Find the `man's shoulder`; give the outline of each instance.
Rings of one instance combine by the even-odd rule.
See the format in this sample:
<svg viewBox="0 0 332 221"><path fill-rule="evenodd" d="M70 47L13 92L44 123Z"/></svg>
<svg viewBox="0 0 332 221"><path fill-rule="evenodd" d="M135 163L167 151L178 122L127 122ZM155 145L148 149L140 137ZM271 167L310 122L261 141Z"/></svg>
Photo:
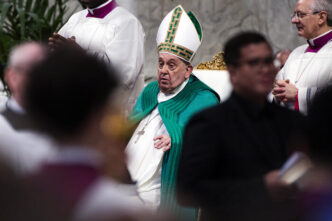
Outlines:
<svg viewBox="0 0 332 221"><path fill-rule="evenodd" d="M198 90L194 97L193 98L190 103L193 104L195 104L201 107L202 110L207 108L211 106L215 106L215 105L219 104L219 98L217 94L212 91L207 89L202 89L204 90ZM190 104L189 107L191 107Z"/></svg>
<svg viewBox="0 0 332 221"><path fill-rule="evenodd" d="M327 56L331 57L332 51L332 40L331 40L327 42L325 46L324 44L324 47L319 51L321 55L329 55Z"/></svg>
<svg viewBox="0 0 332 221"><path fill-rule="evenodd" d="M196 96L199 97L204 97L208 96L206 97L211 97L211 96L216 98L217 100L218 98L218 97L217 93L212 90L214 89L205 88L203 89L198 91Z"/></svg>
<svg viewBox="0 0 332 221"><path fill-rule="evenodd" d="M78 11L71 15L63 27L59 31L61 34L61 30L65 27L69 25L69 27L72 25L74 25L78 23L82 18L85 18L88 12L87 9L82 10Z"/></svg>
<svg viewBox="0 0 332 221"><path fill-rule="evenodd" d="M118 6L108 15L111 20L116 20L121 23L136 23L140 24L140 23L136 16L131 13L131 12L124 8L120 6Z"/></svg>
<svg viewBox="0 0 332 221"><path fill-rule="evenodd" d="M189 89L192 90L197 91L196 96L197 97L204 97L209 96L207 97L212 97L218 100L219 103L220 99L220 98L218 94L211 88L203 82L196 77L197 76L191 75L191 78L188 84L190 85L190 84L194 85Z"/></svg>
<svg viewBox="0 0 332 221"><path fill-rule="evenodd" d="M86 16L88 12L87 9L83 9L83 10L78 11L73 14L70 16L68 21L70 21L78 19L82 17L83 16L85 17Z"/></svg>
<svg viewBox="0 0 332 221"><path fill-rule="evenodd" d="M156 81L152 81L148 83L143 89L141 93L146 93L151 91L152 90L158 90L159 92L158 82Z"/></svg>
<svg viewBox="0 0 332 221"><path fill-rule="evenodd" d="M297 47L292 51L291 55L294 55L292 56L299 54L303 54L304 53L308 46L308 44L304 44L302 45Z"/></svg>
<svg viewBox="0 0 332 221"><path fill-rule="evenodd" d="M119 6L115 8L113 12L119 13L120 14L124 17L127 17L137 19L135 15L133 15L130 11L123 7Z"/></svg>
<svg viewBox="0 0 332 221"><path fill-rule="evenodd" d="M229 100L229 99L225 101L226 102L216 104L205 109L196 114L194 117L199 118L203 118L207 120L211 119L211 120L215 121L216 119L220 119L227 115L233 107L232 101Z"/></svg>

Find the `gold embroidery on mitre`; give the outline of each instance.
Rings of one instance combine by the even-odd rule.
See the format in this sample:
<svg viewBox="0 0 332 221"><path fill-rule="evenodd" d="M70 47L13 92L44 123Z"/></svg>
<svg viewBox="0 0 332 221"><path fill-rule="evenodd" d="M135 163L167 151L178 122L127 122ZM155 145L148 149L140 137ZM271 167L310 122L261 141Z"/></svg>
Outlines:
<svg viewBox="0 0 332 221"><path fill-rule="evenodd" d="M161 52L168 52L176 55L182 58L187 61L189 61L193 55L194 53L193 51L182 46L174 43L174 41L176 34L181 18L183 11L181 7L177 7L174 11L170 22L169 25L165 40L165 42L160 43L158 47L158 51Z"/></svg>
<svg viewBox="0 0 332 221"><path fill-rule="evenodd" d="M176 32L180 22L181 16L183 11L182 11L181 7L177 7L174 11L171 19L167 33L165 40L165 43L173 43L173 42L175 38Z"/></svg>
<svg viewBox="0 0 332 221"><path fill-rule="evenodd" d="M189 61L194 53L194 52L189 49L186 48L180 45L178 45L174 43L161 43L158 47L158 51L161 52L169 52L178 56L186 60L187 61Z"/></svg>

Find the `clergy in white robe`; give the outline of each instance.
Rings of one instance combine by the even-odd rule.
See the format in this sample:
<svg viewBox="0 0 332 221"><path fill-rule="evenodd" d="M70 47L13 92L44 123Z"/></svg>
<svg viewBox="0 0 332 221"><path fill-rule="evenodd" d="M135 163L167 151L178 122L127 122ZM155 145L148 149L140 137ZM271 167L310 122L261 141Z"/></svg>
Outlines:
<svg viewBox="0 0 332 221"><path fill-rule="evenodd" d="M4 111L0 113L0 157L19 175L26 176L24 175L30 174L38 170L42 164L53 158L57 151L52 144L52 140L46 135L41 133L34 128L35 126L22 107L12 98L7 101Z"/></svg>
<svg viewBox="0 0 332 221"><path fill-rule="evenodd" d="M300 110L303 113L307 113L307 108L317 91L323 88L332 83L332 41L330 41L332 38L332 32L330 32L325 34L325 35L312 40L310 42L314 43L325 37L328 37L328 41L323 45L318 46L319 50L315 51L314 50L310 50L310 46L306 45L303 45L295 49L290 56L284 67L278 74L277 79L282 79L284 80L289 79L289 82L295 85L298 89L297 96L294 102L289 102L285 104L292 109Z"/></svg>
<svg viewBox="0 0 332 221"><path fill-rule="evenodd" d="M105 2L94 8L88 8L78 12L71 16L66 24L59 30L59 34L66 38L74 37L76 42L83 48L92 54L103 60L107 63L118 69L121 86L121 92L123 104L123 108L130 113L134 105L139 94L144 86L143 66L144 60L144 32L141 24L134 15L118 5L115 0L99 1L93 0L92 2Z"/></svg>
<svg viewBox="0 0 332 221"><path fill-rule="evenodd" d="M303 45L293 50L288 59L285 65L280 71L277 76L275 85L273 92L275 100L288 107L306 114L309 105L317 91L332 83L332 34L331 30L332 20L332 14L328 14L328 9L324 8L325 6L318 4L316 0L299 0L296 4L294 16L292 18L292 23L296 25L299 35L307 39L308 44ZM330 8L332 7L331 3L326 3Z"/></svg>
<svg viewBox="0 0 332 221"><path fill-rule="evenodd" d="M147 85L141 93L131 114L130 118L134 123L139 122L138 126L127 146L126 151L128 158L127 164L132 179L137 182L138 192L140 196L149 207L162 209L172 213L181 219L191 220L195 220L196 212L193 208L185 208L178 205L175 199L175 186L177 175L177 170L182 147L182 135L186 124L193 115L199 111L212 105L219 103L219 97L214 91L191 74L193 68L190 62L201 43L202 37L202 32L200 24L194 15L190 12L186 13L182 6L177 6L164 18L159 28L156 41L158 46L159 55L158 62L158 80Z"/></svg>
<svg viewBox="0 0 332 221"><path fill-rule="evenodd" d="M6 102L5 107L0 114L0 155L14 171L20 175L25 175L38 170L42 163L50 159L55 155L56 151L52 145L49 137L36 130L35 123L26 112L23 106L26 85L29 78L28 72L33 66L41 61L45 56L46 52L44 46L36 42L27 42L16 46L11 51L7 68L5 70L5 78L11 91L11 98Z"/></svg>
<svg viewBox="0 0 332 221"><path fill-rule="evenodd" d="M155 148L155 142L154 138L161 135L169 135L157 107L155 107L151 113L142 119L135 131L133 136L127 146L126 151L128 158L128 168L131 174L133 180L137 181L138 193L146 205L154 209L158 208L160 201L161 175L161 170L162 158L164 154L164 149ZM176 96L184 88L188 81L188 79L177 88L172 93L167 95L161 92L158 93L158 103L167 101ZM144 130L144 135L139 133Z"/></svg>

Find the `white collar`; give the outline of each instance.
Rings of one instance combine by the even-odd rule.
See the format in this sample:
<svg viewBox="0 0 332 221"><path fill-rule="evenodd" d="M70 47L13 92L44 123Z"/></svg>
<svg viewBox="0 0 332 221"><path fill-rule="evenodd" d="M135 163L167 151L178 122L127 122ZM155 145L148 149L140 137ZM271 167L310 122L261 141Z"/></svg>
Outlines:
<svg viewBox="0 0 332 221"><path fill-rule="evenodd" d="M93 11L97 9L101 8L111 2L113 0L110 0L106 1L106 2L102 4L97 7L91 9L89 8L86 9L93 15L94 15L94 12Z"/></svg>
<svg viewBox="0 0 332 221"><path fill-rule="evenodd" d="M17 113L21 114L25 114L25 111L21 105L17 103L17 102L14 97L11 97L7 102L7 107Z"/></svg>
<svg viewBox="0 0 332 221"><path fill-rule="evenodd" d="M164 93L160 91L158 94L158 103L166 101L175 97L176 95L182 91L188 82L189 80L189 78L187 79L180 85L171 92L168 94L164 94Z"/></svg>

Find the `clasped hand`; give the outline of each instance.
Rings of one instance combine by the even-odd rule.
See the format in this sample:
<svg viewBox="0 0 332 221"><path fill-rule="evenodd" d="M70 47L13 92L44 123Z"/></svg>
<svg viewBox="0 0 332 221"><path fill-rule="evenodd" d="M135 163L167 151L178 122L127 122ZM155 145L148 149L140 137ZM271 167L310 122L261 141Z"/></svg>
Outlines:
<svg viewBox="0 0 332 221"><path fill-rule="evenodd" d="M48 41L48 45L52 48L56 48L60 46L66 45L70 45L79 48L81 48L76 42L75 36L69 37L71 38L66 38L57 33L53 33L52 37L49 37Z"/></svg>
<svg viewBox="0 0 332 221"><path fill-rule="evenodd" d="M298 89L295 85L290 83L289 79L285 80L276 80L273 88L272 93L277 101L286 103L290 102L294 102L296 98L297 92L298 94Z"/></svg>

